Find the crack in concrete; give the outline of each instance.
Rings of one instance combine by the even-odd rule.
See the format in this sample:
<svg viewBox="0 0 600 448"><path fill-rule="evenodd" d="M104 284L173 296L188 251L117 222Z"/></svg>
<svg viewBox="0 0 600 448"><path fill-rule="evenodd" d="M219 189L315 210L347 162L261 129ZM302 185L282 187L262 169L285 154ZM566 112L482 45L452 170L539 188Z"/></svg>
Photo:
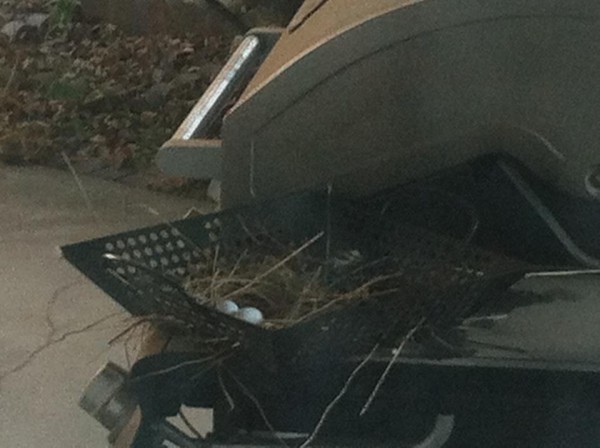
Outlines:
<svg viewBox="0 0 600 448"><path fill-rule="evenodd" d="M4 380L27 367L32 362L37 358L37 356L47 349L68 339L69 337L84 333L113 318L122 314L123 313L116 312L105 316L85 326L78 329L69 331L64 333L57 338L48 340L29 354L23 361L11 369L1 375L0 376L0 386Z"/></svg>
<svg viewBox="0 0 600 448"><path fill-rule="evenodd" d="M53 308L57 302L60 297L66 292L72 288L80 284L80 281L75 281L60 287L55 290L46 304L45 319L46 324L49 330L49 333L46 337L46 343L53 338L57 331L55 324L52 318L52 314Z"/></svg>
<svg viewBox="0 0 600 448"><path fill-rule="evenodd" d="M81 283L81 281L77 281L61 286L54 291L47 303L44 319L49 331L43 343L27 355L25 359L12 368L0 374L0 387L4 380L18 372L23 370L37 358L42 352L55 345L63 342L69 338L89 331L107 321L122 314L122 312L117 312L109 314L80 328L67 331L57 336L57 331L56 324L52 317L52 312L55 305L59 299L65 292Z"/></svg>

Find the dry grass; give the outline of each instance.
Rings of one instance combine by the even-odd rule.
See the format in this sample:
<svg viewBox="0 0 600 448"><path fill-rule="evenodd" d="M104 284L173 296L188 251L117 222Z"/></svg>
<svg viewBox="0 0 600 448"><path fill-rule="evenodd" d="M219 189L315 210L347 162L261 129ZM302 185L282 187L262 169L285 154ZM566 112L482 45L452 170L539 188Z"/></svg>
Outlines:
<svg viewBox="0 0 600 448"><path fill-rule="evenodd" d="M249 238L249 246L243 250L237 249L237 255L232 255L220 245L215 245L211 250L204 253L205 261L193 267L192 273L184 288L201 303L214 306L225 300L233 300L240 308L249 306L259 308L265 317L264 326L268 328L279 328L286 327L313 317L326 311L332 311L343 307L351 301L360 300L390 292L395 289L389 287L390 281L403 275L402 271L369 279L349 289L340 287L339 278L355 274L367 265L358 268L354 264L336 272L337 281L332 280L330 265L324 258L316 257L309 249L325 235L321 232L301 245L284 245L271 240L266 244Z"/></svg>

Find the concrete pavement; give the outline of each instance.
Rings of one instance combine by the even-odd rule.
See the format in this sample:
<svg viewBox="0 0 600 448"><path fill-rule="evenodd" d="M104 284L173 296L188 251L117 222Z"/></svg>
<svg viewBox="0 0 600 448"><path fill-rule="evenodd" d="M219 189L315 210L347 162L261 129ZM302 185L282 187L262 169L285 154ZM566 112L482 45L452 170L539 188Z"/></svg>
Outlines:
<svg viewBox="0 0 600 448"><path fill-rule="evenodd" d="M38 168L11 168L0 166L0 432L1 446L16 448L53 447L106 447L107 432L81 410L77 404L81 392L89 379L108 358L124 363L123 347L109 349L107 342L125 326L121 309L60 257L59 246L66 244L181 217L191 206L209 211L210 204L178 199L91 178L82 178L84 195L70 173ZM159 212L159 217L149 213L148 206Z"/></svg>
<svg viewBox="0 0 600 448"><path fill-rule="evenodd" d="M107 342L127 325L118 306L61 258L58 246L180 217L192 206L208 212L210 205L164 196L95 179L82 178L84 195L71 174L47 169L21 169L0 167L0 446L15 448L51 448L107 447L107 432L77 407L78 398L89 379L109 358L125 366L123 347L108 348ZM539 279L522 282L522 288L546 292L560 299L553 303L533 305L516 310L490 330L472 330L471 337L482 342L497 343L527 349L529 357L578 362L600 362L597 325L600 321L599 278L594 275L568 279ZM486 355L504 357L508 353L492 351ZM148 212L149 207L159 212L158 216Z"/></svg>

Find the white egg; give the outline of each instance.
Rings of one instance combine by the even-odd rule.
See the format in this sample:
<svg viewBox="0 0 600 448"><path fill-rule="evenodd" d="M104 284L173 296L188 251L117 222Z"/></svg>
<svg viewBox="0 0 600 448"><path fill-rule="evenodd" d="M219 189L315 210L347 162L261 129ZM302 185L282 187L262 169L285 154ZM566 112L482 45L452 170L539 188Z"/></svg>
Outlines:
<svg viewBox="0 0 600 448"><path fill-rule="evenodd" d="M238 312L240 310L239 309L238 305L234 302L230 300L226 300L217 304L217 310L218 310L226 314L232 315Z"/></svg>
<svg viewBox="0 0 600 448"><path fill-rule="evenodd" d="M246 307L239 310L235 315L240 319L252 324L257 325L263 322L264 318L262 313L259 309L252 307Z"/></svg>

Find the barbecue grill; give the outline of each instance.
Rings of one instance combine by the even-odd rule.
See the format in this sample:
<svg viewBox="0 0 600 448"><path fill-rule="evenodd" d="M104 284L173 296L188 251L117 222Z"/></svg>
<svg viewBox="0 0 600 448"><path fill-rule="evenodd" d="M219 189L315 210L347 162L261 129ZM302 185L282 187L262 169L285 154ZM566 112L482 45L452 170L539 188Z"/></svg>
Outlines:
<svg viewBox="0 0 600 448"><path fill-rule="evenodd" d="M593 336L578 333L577 328L594 327L599 305L580 291L597 291L600 245L596 223L600 222L598 129L593 77L600 62L594 44L599 38L597 19L600 7L587 2L494 2L437 0L368 2L333 0L305 2L286 30L253 29L157 157L158 164L168 174L212 180L221 193L222 211L64 246L64 257L134 316L153 321L170 342L136 362L129 372L111 364L97 374L84 395L81 405L111 431L111 441L117 439L135 411L141 418L131 446L231 447L248 446L533 447L598 447L600 349ZM393 291L355 300L280 329L255 325L221 312L185 289L195 265L209 262L217 246L226 254L260 250L261 242L272 240L287 247L301 247L324 268L326 281L348 290L375 276L401 270ZM214 429L206 438L192 437L169 420L184 406L214 409ZM359 257L360 275L333 269L349 253ZM202 341L220 340L210 351ZM560 316L561 332L551 331Z"/></svg>

